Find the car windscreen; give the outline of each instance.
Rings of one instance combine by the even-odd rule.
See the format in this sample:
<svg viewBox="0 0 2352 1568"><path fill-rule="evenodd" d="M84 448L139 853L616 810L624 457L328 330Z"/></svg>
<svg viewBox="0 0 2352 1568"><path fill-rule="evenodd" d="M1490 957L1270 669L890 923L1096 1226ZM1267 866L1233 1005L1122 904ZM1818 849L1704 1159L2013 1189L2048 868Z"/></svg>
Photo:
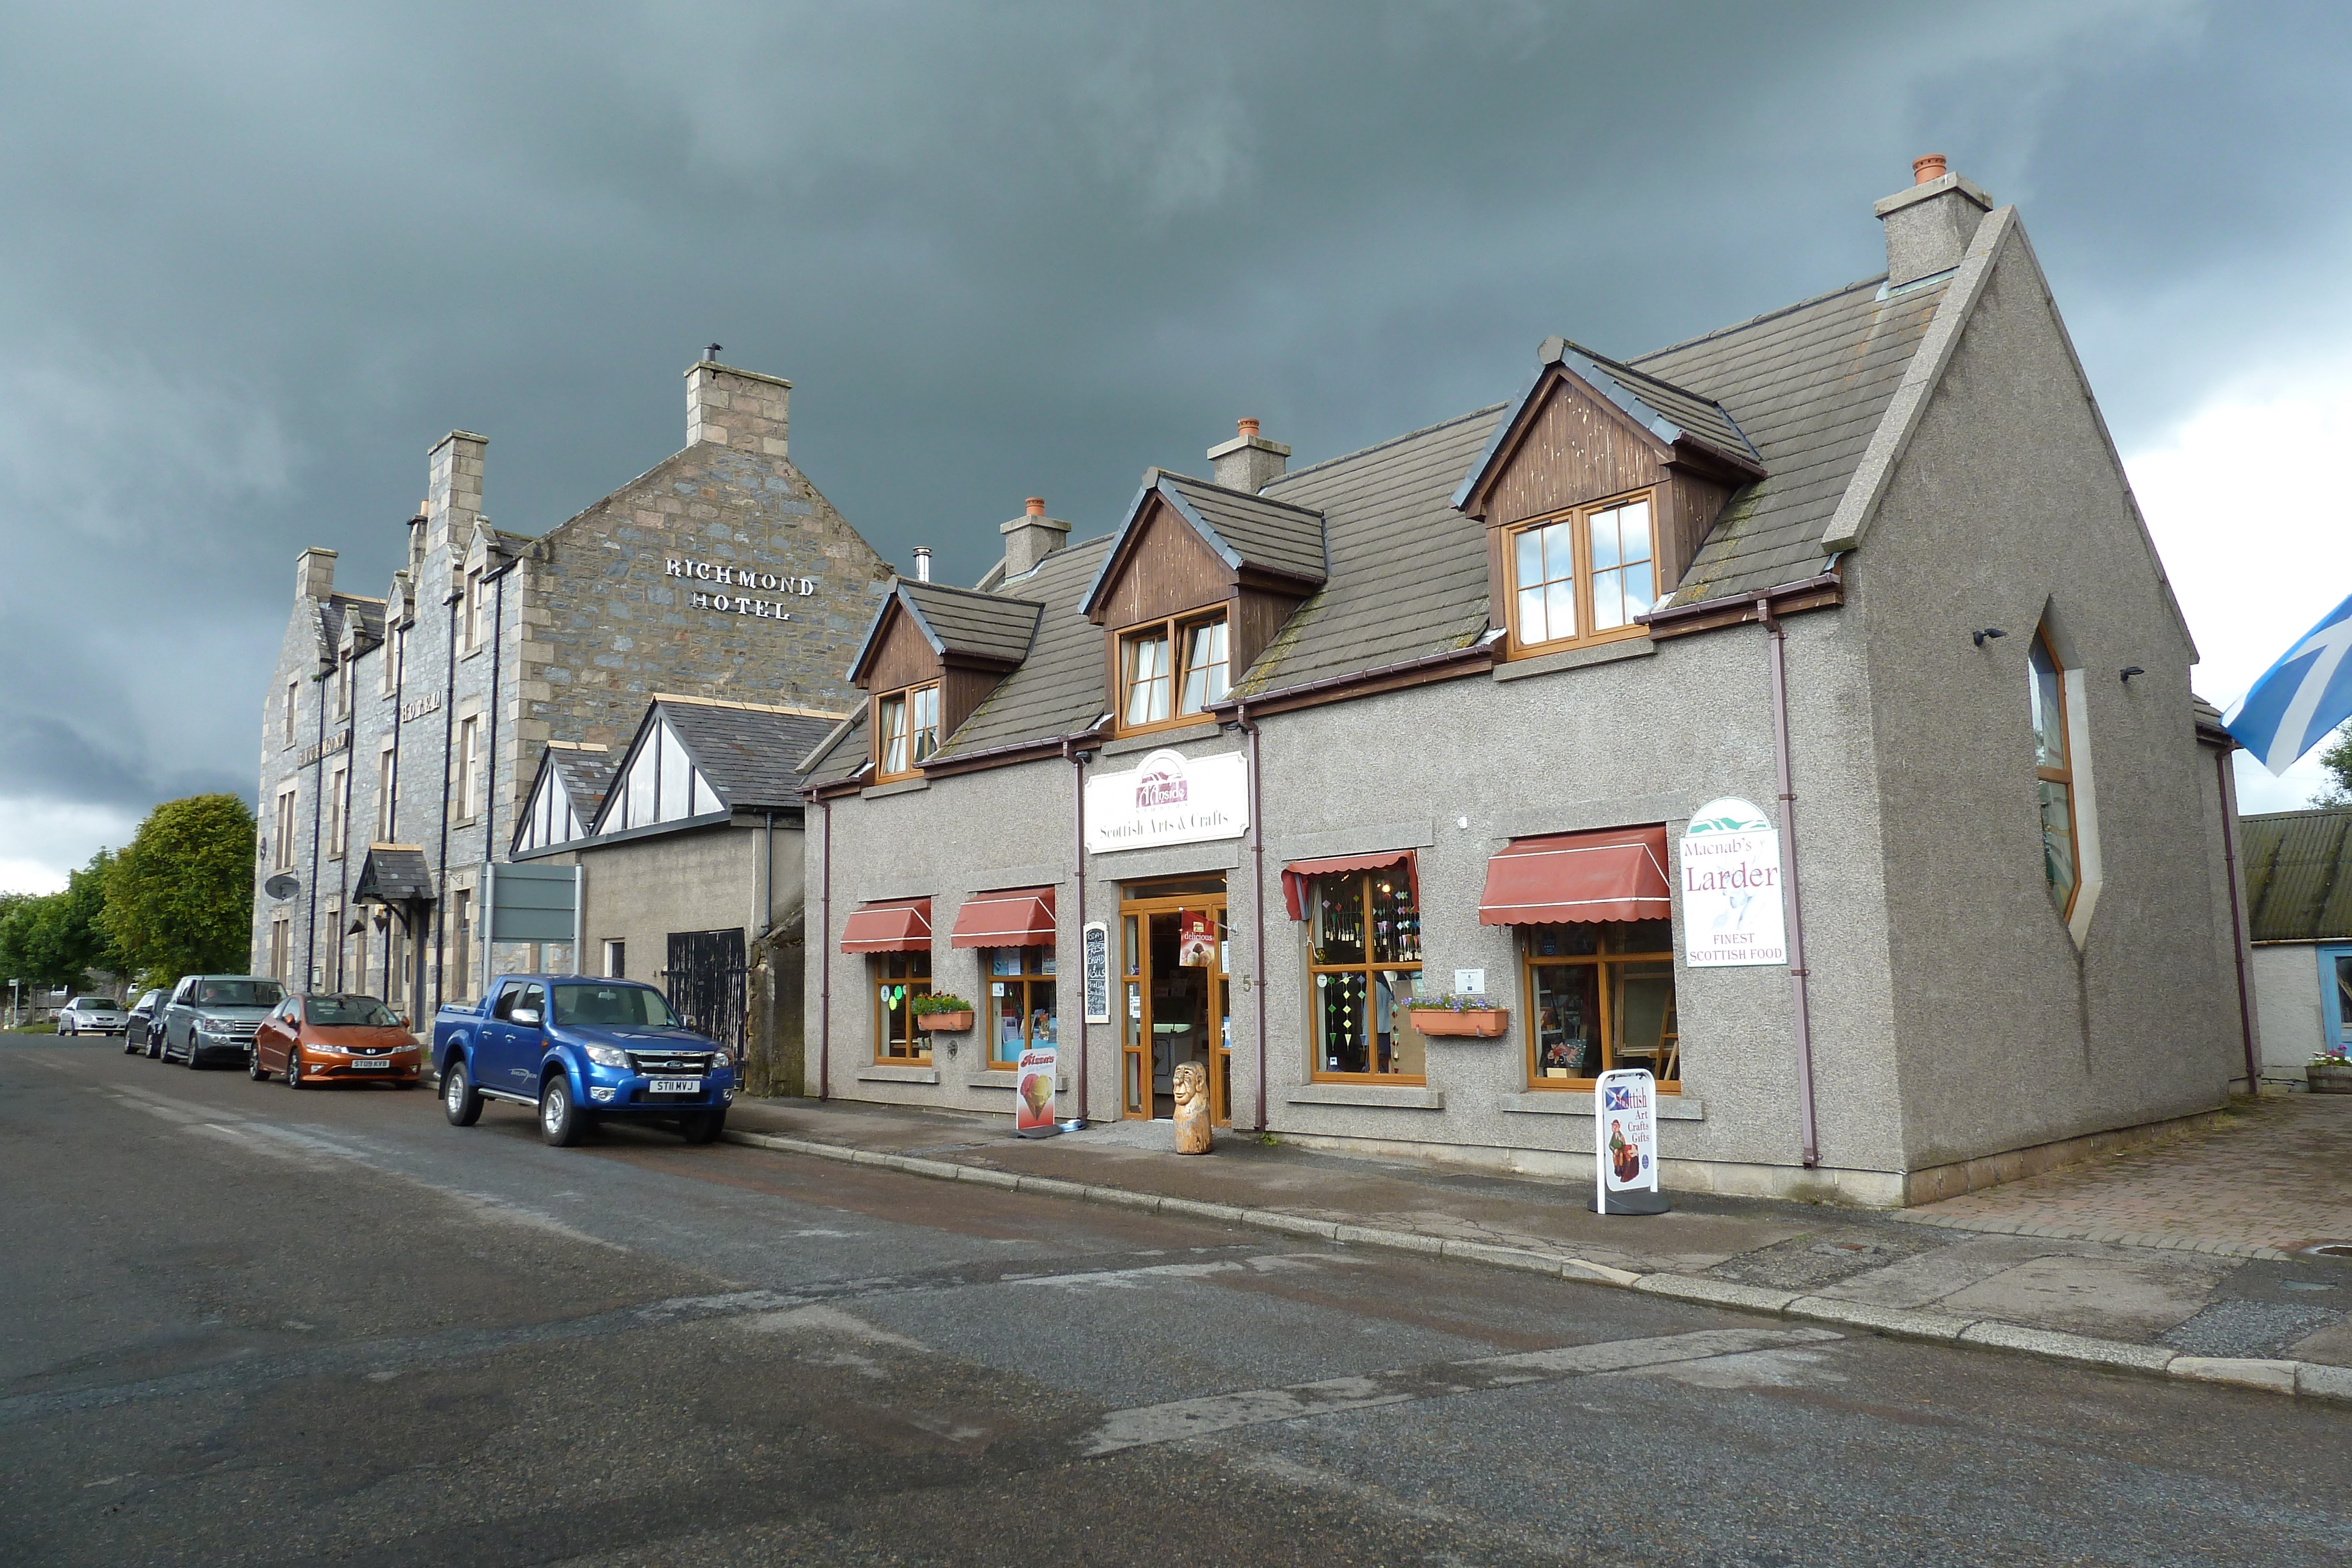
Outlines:
<svg viewBox="0 0 2352 1568"><path fill-rule="evenodd" d="M283 987L273 981L247 979L221 979L202 981L192 1001L198 1006L241 1007L275 1007L284 998Z"/></svg>
<svg viewBox="0 0 2352 1568"><path fill-rule="evenodd" d="M554 1022L584 1025L653 1027L677 1027L677 1018L660 994L647 987L605 984L576 983L553 986Z"/></svg>
<svg viewBox="0 0 2352 1568"><path fill-rule="evenodd" d="M399 1027L399 1016L380 998L362 995L312 996L304 1003L306 1021L313 1025L331 1027Z"/></svg>
<svg viewBox="0 0 2352 1568"><path fill-rule="evenodd" d="M68 1006L78 1010L119 1010L119 1004L110 998L100 997L83 997L74 998Z"/></svg>

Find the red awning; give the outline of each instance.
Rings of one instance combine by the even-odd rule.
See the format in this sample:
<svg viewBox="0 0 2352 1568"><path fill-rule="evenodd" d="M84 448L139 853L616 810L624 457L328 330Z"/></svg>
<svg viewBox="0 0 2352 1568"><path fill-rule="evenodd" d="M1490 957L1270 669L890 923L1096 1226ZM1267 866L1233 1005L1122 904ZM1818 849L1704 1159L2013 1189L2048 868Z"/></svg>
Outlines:
<svg viewBox="0 0 2352 1568"><path fill-rule="evenodd" d="M1405 850L1290 862L1283 871L1281 878L1288 917L1294 921L1305 921L1307 882L1313 876L1383 869L1402 863L1412 884L1418 903L1417 863L1412 851Z"/></svg>
<svg viewBox="0 0 2352 1568"><path fill-rule="evenodd" d="M1052 946L1056 939L1055 894L1052 886L980 893L966 900L958 914L951 936L951 946L958 948Z"/></svg>
<svg viewBox="0 0 2352 1568"><path fill-rule="evenodd" d="M929 898L874 902L863 905L849 915L843 933L841 950L845 953L929 951L932 939Z"/></svg>
<svg viewBox="0 0 2352 1568"><path fill-rule="evenodd" d="M1672 912L1665 831L1663 825L1516 840L1491 858L1479 915L1482 924L1506 925L1669 918Z"/></svg>

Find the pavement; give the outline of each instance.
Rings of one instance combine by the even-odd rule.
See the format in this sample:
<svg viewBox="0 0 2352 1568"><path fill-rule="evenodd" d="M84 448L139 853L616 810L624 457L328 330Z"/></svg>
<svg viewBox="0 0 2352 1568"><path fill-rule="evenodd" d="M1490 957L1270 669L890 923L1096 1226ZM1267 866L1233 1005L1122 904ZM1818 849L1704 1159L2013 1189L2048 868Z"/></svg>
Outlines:
<svg viewBox="0 0 2352 1568"><path fill-rule="evenodd" d="M1008 1120L841 1102L739 1101L728 1135L778 1149L882 1165L933 1178L971 1181L1571 1278L1817 1322L2309 1396L2352 1399L2352 1096L2303 1096L2242 1102L2211 1130L1907 1211L1885 1213L1699 1195L1673 1195L1675 1211L1659 1217L1594 1216L1587 1186L1310 1151L1222 1131L1210 1156L1177 1156L1169 1123L1111 1123L1039 1141L1012 1138Z"/></svg>
<svg viewBox="0 0 2352 1568"><path fill-rule="evenodd" d="M430 1095L371 1085L310 1092L124 1056L114 1041L5 1040L0 1054L0 1563L15 1568L604 1565L1102 1563L1113 1568L1658 1564L1682 1568L1972 1568L1976 1563L2256 1568L2352 1561L2352 1515L2327 1478L2352 1469L2352 1423L2336 1405L1937 1343L1571 1278L1340 1239L1338 1226L1263 1211L1247 1222L1172 1197L1117 1201L1047 1176L829 1144L821 1156L740 1145L688 1146L669 1128L604 1125L574 1149L544 1145L529 1109L498 1104L460 1130ZM1162 1166L1151 1128L1126 1127L1015 1156ZM1232 1147L1186 1172L1315 1173L1283 1148ZM897 1117L901 1148L982 1137L992 1129ZM881 1163L904 1157L972 1175L944 1182ZM1496 1215L1557 1197L1505 1184Z"/></svg>

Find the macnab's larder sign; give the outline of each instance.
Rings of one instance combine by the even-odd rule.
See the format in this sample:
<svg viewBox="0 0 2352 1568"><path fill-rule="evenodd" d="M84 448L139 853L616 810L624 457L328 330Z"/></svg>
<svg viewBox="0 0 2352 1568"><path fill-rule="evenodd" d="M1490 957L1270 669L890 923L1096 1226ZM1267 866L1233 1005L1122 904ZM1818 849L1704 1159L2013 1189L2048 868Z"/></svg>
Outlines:
<svg viewBox="0 0 2352 1568"><path fill-rule="evenodd" d="M1685 965L1692 967L1777 965L1787 963L1780 834L1754 805L1741 799L1722 799L1709 802L1694 814L1679 844Z"/></svg>
<svg viewBox="0 0 2352 1568"><path fill-rule="evenodd" d="M815 595L818 585L814 579L768 572L728 563L716 563L688 558L665 558L664 577L728 588L807 597ZM779 621L791 620L791 615L782 603L740 593L695 590L688 593L687 607Z"/></svg>
<svg viewBox="0 0 2352 1568"><path fill-rule="evenodd" d="M1245 760L1238 752L1189 759L1171 748L1150 752L1134 771L1095 775L1086 785L1087 841L1089 851L1098 852L1237 837L1247 831L1249 815Z"/></svg>

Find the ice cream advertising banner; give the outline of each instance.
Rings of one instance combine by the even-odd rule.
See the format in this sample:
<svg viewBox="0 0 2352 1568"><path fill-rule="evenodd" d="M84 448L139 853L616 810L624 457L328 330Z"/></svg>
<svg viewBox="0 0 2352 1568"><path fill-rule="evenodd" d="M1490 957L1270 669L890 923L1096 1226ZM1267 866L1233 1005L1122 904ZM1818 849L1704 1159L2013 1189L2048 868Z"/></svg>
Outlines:
<svg viewBox="0 0 2352 1568"><path fill-rule="evenodd" d="M1690 967L1781 965L1787 963L1780 834L1756 806L1743 800L1727 798L1711 801L1695 812L1678 845L1683 911L1684 961Z"/></svg>
<svg viewBox="0 0 2352 1568"><path fill-rule="evenodd" d="M1055 1104L1056 1050L1052 1044L1032 1045L1019 1055L1016 1071L1016 1134L1054 1129L1055 1123Z"/></svg>
<svg viewBox="0 0 2352 1568"><path fill-rule="evenodd" d="M1595 1090L1597 1182L1596 1207L1605 1210L1607 1194L1637 1189L1656 1192L1659 1185L1654 1113L1656 1088L1653 1075L1645 1070L1612 1070L1597 1079Z"/></svg>

